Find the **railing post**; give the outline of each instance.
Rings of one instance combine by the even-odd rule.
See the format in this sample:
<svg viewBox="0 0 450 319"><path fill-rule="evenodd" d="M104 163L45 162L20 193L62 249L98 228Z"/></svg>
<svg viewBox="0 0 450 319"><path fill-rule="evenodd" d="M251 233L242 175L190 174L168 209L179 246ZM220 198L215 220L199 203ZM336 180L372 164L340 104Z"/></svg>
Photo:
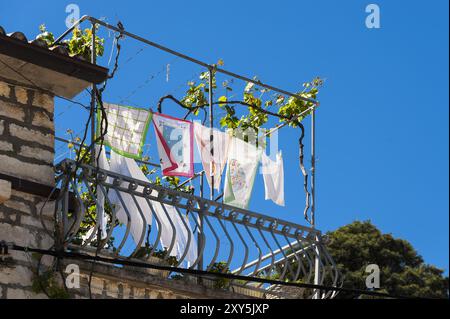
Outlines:
<svg viewBox="0 0 450 319"><path fill-rule="evenodd" d="M94 167L96 166L95 155L95 147L94 143L95 139L95 121L96 93L96 86L93 82L91 89L91 108L90 112L91 122L91 163ZM96 36L96 27L95 23L92 23L91 32L92 36L91 45L91 63L95 65L96 63L96 44L95 40Z"/></svg>
<svg viewBox="0 0 450 319"><path fill-rule="evenodd" d="M315 164L315 127L316 123L315 114L315 109L313 109L311 113L311 224L312 228L316 229L316 219L315 213L316 203L315 190L316 186L315 181L315 175L316 171ZM314 284L319 285L320 281L320 251L317 245L315 251L314 276ZM313 299L320 299L320 294L321 294L320 290L316 290ZM316 236L316 241L318 244L320 240L319 236Z"/></svg>
<svg viewBox="0 0 450 319"><path fill-rule="evenodd" d="M198 214L199 218L198 223L199 221L199 226L197 234L197 252L199 259L198 268L199 270L203 270L203 262L202 249L201 249L203 242L202 244L203 236L203 228L204 230L203 224L204 222L203 217L203 213L200 211ZM200 183L200 197L203 198L204 194L204 176L205 172L203 171L201 172Z"/></svg>
<svg viewBox="0 0 450 319"><path fill-rule="evenodd" d="M212 166L215 165L214 160L213 131L214 124L213 103L213 75L214 77L213 69L214 68L210 67L208 72L209 72L209 107L209 111L210 133L210 151L211 157L210 168L210 172L206 172L210 175L211 179L210 192L210 200L214 200L214 175L212 174L216 168Z"/></svg>

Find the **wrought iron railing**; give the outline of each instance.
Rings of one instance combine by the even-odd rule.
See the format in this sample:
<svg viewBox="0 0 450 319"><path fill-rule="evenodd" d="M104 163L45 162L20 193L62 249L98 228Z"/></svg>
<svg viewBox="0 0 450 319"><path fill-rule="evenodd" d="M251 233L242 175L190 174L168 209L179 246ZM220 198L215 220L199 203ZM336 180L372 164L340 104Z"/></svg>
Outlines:
<svg viewBox="0 0 450 319"><path fill-rule="evenodd" d="M111 171L107 171L66 159L56 166L58 187L61 191L55 204L60 245L68 249L95 249L97 253L129 258L136 258L143 243L147 242L148 252L166 251L161 257L161 262L168 262L171 252L174 248L178 229L171 223L172 230L165 229L154 210L154 205L158 203L165 207L173 207L179 215L188 236L184 251L172 264L174 266L220 272L230 272L234 274L248 276L249 280L244 282L231 281L228 286L239 292L244 288L268 296L285 297L291 293L278 286L252 283L251 277L268 278L311 283L314 277L315 265L319 265L320 285L341 286L341 277L333 260L323 245L320 231L291 222L249 211L155 184L133 179ZM107 194L115 191L122 203L121 194L128 194L137 205L142 198L149 205L145 207L136 206L140 214L132 214L124 207L128 220L125 226L117 223L117 212L114 204L110 203ZM98 232L101 223L99 215L92 219L92 202L86 202L86 195L98 205L96 192L101 192L110 210L106 228L106 237L99 241ZM130 227L134 218L141 218L138 222L144 225L138 244L131 238ZM301 296L307 298L319 293L321 298L334 297L335 293L331 291L321 293L316 291L301 289ZM186 264L186 256L194 241L196 242L196 259L192 264ZM162 247L160 242L161 234L168 231L172 234L171 244L167 247ZM88 237L85 233L81 240L80 234L87 231L82 226L90 223L92 229ZM146 222L149 214L157 224L150 227ZM204 282L213 281L212 277L203 278ZM155 263L154 259L145 259L151 263Z"/></svg>

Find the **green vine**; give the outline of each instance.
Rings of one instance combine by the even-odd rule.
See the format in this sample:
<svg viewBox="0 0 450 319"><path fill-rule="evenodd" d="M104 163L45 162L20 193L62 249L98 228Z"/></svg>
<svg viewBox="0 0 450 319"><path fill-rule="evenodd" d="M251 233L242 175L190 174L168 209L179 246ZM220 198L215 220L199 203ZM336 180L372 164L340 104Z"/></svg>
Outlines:
<svg viewBox="0 0 450 319"><path fill-rule="evenodd" d="M232 85L233 81L223 81L221 90L223 92L213 104L218 104L221 109L225 111L225 115L221 117L219 122L222 127L233 129L241 128L245 130L252 129L257 132L262 126L268 122L268 116L267 111L276 107L275 111L270 111L280 116L280 122L284 122L288 121L290 126L297 127L304 118L311 113L308 109L315 105L311 102L294 97L287 97L281 94L269 94L270 90L262 88L251 82L247 82L243 91L241 100L235 101L231 101L228 96L233 90ZM208 104L207 95L209 91L209 72L202 72L199 77L199 82L192 81L188 82L188 88L185 94L180 100L194 115L198 115L200 109L204 109ZM322 78L316 77L310 82L304 83L301 91L295 93L303 98L312 99L316 99L323 82ZM239 117L236 104L244 105L247 111ZM216 72L213 67L213 81L212 88L218 90L215 76ZM223 65L223 60L219 60L218 65ZM255 76L254 81L259 81ZM298 116L304 112L303 116Z"/></svg>
<svg viewBox="0 0 450 319"><path fill-rule="evenodd" d="M91 57L92 33L92 29L86 29L82 30L77 27L73 30L71 39L63 40L60 45L63 45L68 51L70 55L77 55L82 56L85 60L90 61ZM40 34L36 38L42 40L46 42L48 46L52 46L55 40L53 33L48 31L45 25L41 24L39 27ZM104 39L97 36L95 36L96 52L96 56L103 56L104 52Z"/></svg>
<svg viewBox="0 0 450 319"><path fill-rule="evenodd" d="M155 251L154 251L150 248L148 244L146 244L146 245L138 249L138 250L134 256L135 258L145 260L150 256L156 257L162 259L166 258L168 252L167 248L162 249L164 250L159 249ZM173 266L179 265L178 264L178 259L174 256L168 256L166 260L168 265Z"/></svg>
<svg viewBox="0 0 450 319"><path fill-rule="evenodd" d="M49 269L39 274L39 267L34 273L32 281L32 291L37 294L44 293L50 299L69 299L70 295L65 288L61 286L57 279L57 273L54 269ZM35 253L31 256L35 260L37 260L39 265L43 255Z"/></svg>
<svg viewBox="0 0 450 319"><path fill-rule="evenodd" d="M210 272L217 273L227 273L227 274L231 273L228 266L226 262L222 261L221 262L217 262L213 264L210 270ZM227 278L218 278L214 279L214 288L221 289L226 288L230 285L231 280Z"/></svg>

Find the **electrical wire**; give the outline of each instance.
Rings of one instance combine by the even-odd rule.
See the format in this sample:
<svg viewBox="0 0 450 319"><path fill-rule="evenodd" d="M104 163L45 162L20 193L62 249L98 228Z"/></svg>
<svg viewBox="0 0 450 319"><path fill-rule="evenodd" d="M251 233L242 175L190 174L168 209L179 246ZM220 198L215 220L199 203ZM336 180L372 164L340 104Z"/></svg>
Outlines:
<svg viewBox="0 0 450 319"><path fill-rule="evenodd" d="M43 255L58 256L62 258L69 258L73 259L91 261L95 260L114 265L124 265L137 267L141 268L161 270L199 276L210 276L234 280L240 280L256 282L265 284L287 286L301 288L306 288L327 291L335 291L353 293L359 295L364 295L391 298L404 299L412 299L412 297L379 292L368 290L320 285L295 282L289 282L270 279L257 277L238 275L227 273L221 273L185 268L159 265L134 261L123 258L110 258L99 256L94 256L77 252L65 251L61 251L33 248L17 245L12 243L0 242L0 246L6 246L10 250L35 252Z"/></svg>

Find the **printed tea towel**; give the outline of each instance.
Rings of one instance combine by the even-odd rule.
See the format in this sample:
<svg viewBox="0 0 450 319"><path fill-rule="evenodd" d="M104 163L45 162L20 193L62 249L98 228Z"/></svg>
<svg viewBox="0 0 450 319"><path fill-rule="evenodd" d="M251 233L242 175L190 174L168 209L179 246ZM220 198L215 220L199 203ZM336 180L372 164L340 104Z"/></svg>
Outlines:
<svg viewBox="0 0 450 319"><path fill-rule="evenodd" d="M118 154L129 158L140 159L142 156L143 148L149 124L151 120L152 114L149 110L127 106L103 103L107 121L107 133L104 139L104 145L108 146ZM98 121L96 136L100 136L100 127L102 114L99 110L97 115Z"/></svg>
<svg viewBox="0 0 450 319"><path fill-rule="evenodd" d="M213 156L211 155L210 128L206 127L199 123L194 122L194 131L195 139L200 156L207 181L211 187L211 176L214 176L214 188L220 190L221 176L227 160L227 155L229 146L229 142L231 138L229 134L223 132L216 129L212 130L213 134Z"/></svg>
<svg viewBox="0 0 450 319"><path fill-rule="evenodd" d="M192 177L194 172L193 153L193 123L188 121L179 119L158 113L154 113L152 119L154 126L156 136L158 152L163 175L168 176L175 176Z"/></svg>
<svg viewBox="0 0 450 319"><path fill-rule="evenodd" d="M247 208L253 187L258 165L260 160L262 151L252 144L246 142L236 137L232 137L230 143L228 154L227 167L225 179L224 203L245 209Z"/></svg>

